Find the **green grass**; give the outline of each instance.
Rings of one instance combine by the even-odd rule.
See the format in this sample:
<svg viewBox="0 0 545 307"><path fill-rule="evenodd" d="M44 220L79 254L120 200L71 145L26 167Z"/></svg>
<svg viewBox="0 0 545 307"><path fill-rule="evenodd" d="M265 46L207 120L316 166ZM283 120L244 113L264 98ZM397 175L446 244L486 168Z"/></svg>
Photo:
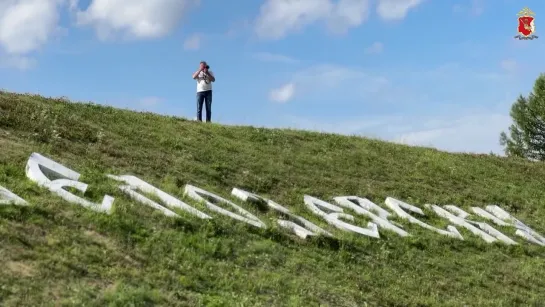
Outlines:
<svg viewBox="0 0 545 307"><path fill-rule="evenodd" d="M330 227L303 206L303 195L307 194L329 201L334 196L357 195L381 204L388 195L422 207L424 203L455 204L467 210L470 206L499 205L539 232L545 233L545 168L544 164L487 155L453 154L356 137L288 130L201 124L183 119L35 96L0 92L0 183L32 204L28 207L0 206L0 306L13 306L380 306L536 306L545 303L545 249L522 241L508 228L497 228L522 244L515 246L485 243L458 226L466 241L448 238L397 219L413 236L406 239L382 230L380 240L345 233ZM303 240L275 226L278 215L244 203L237 202L268 224L270 229L263 230L214 214L198 203L183 197L184 184L192 184L228 198L233 186L269 197L334 233L338 239L315 238ZM100 214L66 202L26 179L24 171L27 159L32 152L38 152L82 174L81 180L90 184L84 198L99 202L106 193L116 198L112 215ZM134 175L215 217L207 223L182 213L182 218L167 218L157 211L130 200L117 189L115 182L105 177L108 173ZM444 228L448 223L426 210L428 223ZM358 215L355 224L365 226L368 220Z"/></svg>

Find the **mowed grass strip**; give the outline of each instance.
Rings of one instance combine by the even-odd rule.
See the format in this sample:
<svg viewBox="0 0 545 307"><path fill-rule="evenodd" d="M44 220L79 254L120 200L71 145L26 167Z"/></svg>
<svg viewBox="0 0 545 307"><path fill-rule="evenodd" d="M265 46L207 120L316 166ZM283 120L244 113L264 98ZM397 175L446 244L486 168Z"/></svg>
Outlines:
<svg viewBox="0 0 545 307"><path fill-rule="evenodd" d="M282 129L271 129L203 124L182 119L44 97L0 92L0 184L31 203L30 207L0 206L0 305L6 306L448 306L537 306L544 303L545 248L526 243L515 235L512 228L497 228L521 244L514 246L488 244L458 226L465 241L448 238L393 217L413 236L405 239L381 229L381 240L339 231L314 215L303 205L303 195L308 194L330 202L334 196L353 195L367 198L384 207L384 198L390 196L421 207L428 215L421 220L443 229L450 223L424 208L424 204L455 204L466 210L470 207L497 204L540 233L545 233L545 168L543 164L488 155L452 154L426 148L412 147L364 138ZM278 213L247 203L235 202L257 216L270 227L262 230L214 213L182 195L185 184L191 184L230 199L230 190L236 187L268 197L335 234L337 239L313 238L302 240L277 226ZM100 214L68 203L25 178L25 164L32 152L38 152L82 174L81 180L89 185L85 198L99 203L106 194L116 197L112 215ZM106 174L134 175L212 216L214 220L204 221L180 211L181 218L167 218L157 211L129 199ZM365 227L367 219L357 215L354 224Z"/></svg>

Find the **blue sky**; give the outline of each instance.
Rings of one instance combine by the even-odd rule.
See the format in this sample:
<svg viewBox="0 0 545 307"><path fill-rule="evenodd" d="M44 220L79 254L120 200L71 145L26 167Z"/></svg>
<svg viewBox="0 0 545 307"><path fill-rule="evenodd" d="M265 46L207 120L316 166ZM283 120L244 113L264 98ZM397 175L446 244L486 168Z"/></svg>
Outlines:
<svg viewBox="0 0 545 307"><path fill-rule="evenodd" d="M367 136L408 144L430 146L449 151L492 152L501 153L498 134L510 125L509 108L519 94L528 95L538 74L545 71L545 60L537 55L545 53L545 36L533 41L516 41L517 13L526 5L536 13L536 35L541 34L540 15L545 16L545 3L537 0L473 0L451 1L411 0L241 0L235 2L203 0L3 0L0 4L0 88L11 91L39 93L48 96L65 96L77 101L91 101L114 106L195 118L195 82L190 78L201 60L208 61L217 78L214 88L213 121L229 124L298 128Z"/></svg>

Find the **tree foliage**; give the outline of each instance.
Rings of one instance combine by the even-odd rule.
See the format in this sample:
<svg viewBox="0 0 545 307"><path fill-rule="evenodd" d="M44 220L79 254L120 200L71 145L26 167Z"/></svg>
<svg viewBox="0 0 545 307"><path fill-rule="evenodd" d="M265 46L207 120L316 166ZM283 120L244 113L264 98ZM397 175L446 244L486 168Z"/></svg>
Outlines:
<svg viewBox="0 0 545 307"><path fill-rule="evenodd" d="M501 145L505 146L505 154L509 156L516 156L541 161L545 161L545 74L541 74L535 82L532 92L526 97L520 96L511 108L510 115L514 123L509 128L509 136L504 132L501 133L500 140Z"/></svg>

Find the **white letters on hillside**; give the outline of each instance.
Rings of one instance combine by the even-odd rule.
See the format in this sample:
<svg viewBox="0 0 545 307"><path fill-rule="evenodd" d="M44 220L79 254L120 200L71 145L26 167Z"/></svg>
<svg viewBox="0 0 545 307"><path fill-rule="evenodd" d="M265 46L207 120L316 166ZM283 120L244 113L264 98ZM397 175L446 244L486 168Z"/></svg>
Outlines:
<svg viewBox="0 0 545 307"><path fill-rule="evenodd" d="M391 214L387 211L380 207L374 203L367 199L354 196L341 196L339 197L335 197L334 199L340 206L354 210L358 214L366 216L372 219L373 222L379 226L394 232L401 236L405 237L409 235L406 231L395 225L387 219Z"/></svg>
<svg viewBox="0 0 545 307"><path fill-rule="evenodd" d="M378 227L382 227L403 236L409 235L400 225L388 220L390 213L367 199L354 196L342 196L333 198L341 207L337 206L305 194L304 199L305 206L315 214L323 218L330 224L342 230L354 232L379 239ZM114 199L108 195L104 196L102 203L94 203L64 190L65 187L72 187L84 193L87 189L88 185L79 181L80 174L37 153L32 153L26 165L26 174L28 178L39 185L48 189L65 200L96 211L109 213ZM168 216L179 216L175 212L167 208L178 208L204 219L211 219L211 217L140 179L133 176L107 176L125 184L118 187L133 199L159 210ZM437 214L454 224L465 228L489 243L499 241L509 244L517 244L515 241L486 223L469 220L469 213L455 206L425 205ZM216 212L261 228L267 227L260 219L230 201L199 188L187 184L183 193L195 200L204 202L209 209ZM291 220L278 220L278 224L282 227L290 229L297 235L303 238L320 233L332 236L331 234L307 220L290 212L287 208L253 193L234 188L232 194L242 200L263 200L273 209L291 218ZM471 211L479 216L490 220L497 225L515 227L517 235L532 243L545 246L545 238L498 206L488 206L484 209L472 206ZM425 215L421 209L388 196L384 203L391 209L399 216L423 227L444 235L463 239L456 227L449 225L446 230L439 229L423 222L410 215L409 212ZM26 201L0 185L0 205L29 205ZM366 228L359 227L340 220L340 218L354 220L354 216L344 213L342 206L371 219ZM156 195L166 206L161 205L136 191ZM217 203L226 203L235 209L239 214L220 208Z"/></svg>
<svg viewBox="0 0 545 307"><path fill-rule="evenodd" d="M474 234L480 237L488 243L494 242L498 240L507 244L517 244L516 242L491 226L486 223L479 222L468 220L467 218L470 214L455 206L449 205L443 206L443 208L435 205L427 205L425 206L431 209L440 216L447 219L454 224L466 228Z"/></svg>
<svg viewBox="0 0 545 307"><path fill-rule="evenodd" d="M315 214L323 218L330 224L342 230L346 231L350 231L372 237L376 238L380 238L377 225L369 221L366 228L364 228L350 224L339 219L342 218L352 221L354 220L354 216L344 213L342 208L308 195L304 195L304 202L307 207ZM319 208L321 208L334 212L328 213Z"/></svg>
<svg viewBox="0 0 545 307"><path fill-rule="evenodd" d="M70 203L78 204L96 211L110 213L114 198L108 195L105 195L101 204L91 202L73 194L63 189L66 187L72 187L84 193L87 189L88 185L79 181L80 174L64 166L37 153L32 153L26 165L26 174L28 178L39 185L48 189ZM60 179L51 180L48 176Z"/></svg>
<svg viewBox="0 0 545 307"><path fill-rule="evenodd" d="M190 213L202 219L210 219L211 217L204 213L179 200L172 196L135 176L127 175L117 176L111 175L107 175L108 177L126 184L118 187L133 199L158 210L159 210L168 216L179 216L179 215L154 201L135 191L139 190L144 193L152 194L156 196L169 207L175 207Z"/></svg>
<svg viewBox="0 0 545 307"><path fill-rule="evenodd" d="M419 208L414 206L390 197L387 197L384 203L400 217L420 226L427 229L432 230L438 233L456 238L463 240L463 238L456 228L451 225L447 226L447 230L439 229L423 222L415 218L405 211L404 209L421 215L425 215L423 211Z"/></svg>
<svg viewBox="0 0 545 307"><path fill-rule="evenodd" d="M219 196L207 191L194 186L188 184L185 186L184 193L187 196L195 200L200 202L204 202L207 207L211 210L216 212L230 217L237 220L242 221L257 227L262 228L267 228L267 226L258 218L249 212L238 206L232 202ZM235 209L240 215L224 209L214 204L204 197L208 197L214 199L219 203L224 203L229 205Z"/></svg>
<svg viewBox="0 0 545 307"><path fill-rule="evenodd" d="M28 203L17 195L5 188L1 186L0 187L0 205L28 205Z"/></svg>
<svg viewBox="0 0 545 307"><path fill-rule="evenodd" d="M523 223L499 207L495 205L490 205L485 207L486 211L480 208L474 207L471 208L474 213L480 216L491 220L498 225L503 226L512 226L517 229L515 233L519 236L533 243L541 246L545 246L545 238Z"/></svg>
<svg viewBox="0 0 545 307"><path fill-rule="evenodd" d="M309 221L301 217L296 215L291 212L286 208L275 202L269 199L266 199L256 194L242 190L237 188L233 188L231 194L241 200L246 202L251 201L261 201L266 202L267 206L279 212L284 214L289 217L300 224L288 220L278 219L277 222L280 226L291 230L298 236L304 239L310 235L324 234L329 236L333 236L332 234L326 231Z"/></svg>

